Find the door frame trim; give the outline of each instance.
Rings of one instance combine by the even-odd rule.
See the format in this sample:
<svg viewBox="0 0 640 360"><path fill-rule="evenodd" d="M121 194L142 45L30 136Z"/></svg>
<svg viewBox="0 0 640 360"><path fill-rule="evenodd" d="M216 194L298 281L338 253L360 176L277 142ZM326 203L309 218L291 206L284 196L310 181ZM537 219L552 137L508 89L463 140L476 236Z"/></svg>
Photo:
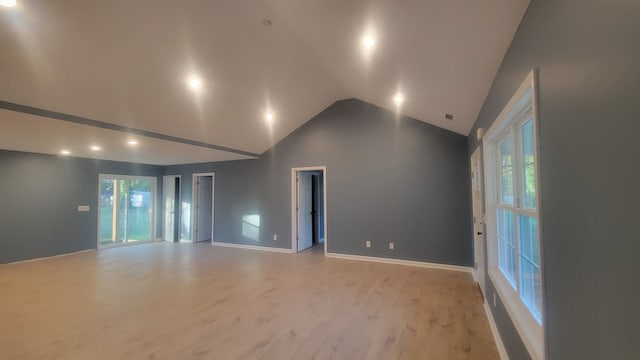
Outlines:
<svg viewBox="0 0 640 360"><path fill-rule="evenodd" d="M174 199L174 201L178 201L178 211L177 218L178 222L176 224L174 219L174 228L177 227L178 229L178 235L174 242L180 242L181 229L182 209L181 203L182 191L182 175L174 174L169 174L167 175L163 175L162 180L163 189L162 198L162 241L166 241L165 216L165 206L166 206L164 197L165 191L164 183L166 178L173 178L175 183L176 178L181 179L179 180L178 191L179 199ZM175 214L173 218L176 218Z"/></svg>
<svg viewBox="0 0 640 360"><path fill-rule="evenodd" d="M297 235L297 219L296 215L297 197L297 173L304 171L321 171L323 175L323 211L324 227L323 225L324 233L324 254L326 257L327 251L328 238L327 227L327 204L327 168L326 164L321 166L301 167L293 167L291 170L291 250L294 254L298 252Z"/></svg>
<svg viewBox="0 0 640 360"><path fill-rule="evenodd" d="M482 292L486 297L486 279L489 275L484 271L487 267L487 263L486 248L487 250L486 237L485 220L484 199L485 195L484 190L484 172L482 147L480 144L470 156L469 165L470 163L471 183L471 202L472 230L472 234L474 257L473 276L475 280L479 285ZM475 191L473 161L473 157L477 157L478 166L480 174L478 179L482 200L479 205L481 212L479 221L482 221L482 249L476 249L476 232L475 223L473 223L474 213L474 193ZM478 264L478 256L482 257L482 264L476 268ZM480 280L480 275L482 275L482 284Z"/></svg>
<svg viewBox="0 0 640 360"><path fill-rule="evenodd" d="M191 213L192 217L191 222L191 231L190 242L196 244L196 234L197 218L198 212L194 209L197 209L198 202L197 195L197 178L205 176L212 176L212 181L211 224L211 243L213 244L214 240L215 218L215 172L209 172L205 173L192 173L192 206Z"/></svg>

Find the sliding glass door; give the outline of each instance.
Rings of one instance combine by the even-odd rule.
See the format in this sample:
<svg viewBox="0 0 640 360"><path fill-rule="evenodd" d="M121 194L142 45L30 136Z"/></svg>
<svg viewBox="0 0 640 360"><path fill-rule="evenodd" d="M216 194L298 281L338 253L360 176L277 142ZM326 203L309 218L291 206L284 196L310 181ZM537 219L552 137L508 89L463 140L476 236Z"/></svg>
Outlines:
<svg viewBox="0 0 640 360"><path fill-rule="evenodd" d="M99 192L99 247L115 245L122 245L153 240L153 229L155 216L156 178L152 177L142 177L111 175L101 174L99 178L100 185Z"/></svg>

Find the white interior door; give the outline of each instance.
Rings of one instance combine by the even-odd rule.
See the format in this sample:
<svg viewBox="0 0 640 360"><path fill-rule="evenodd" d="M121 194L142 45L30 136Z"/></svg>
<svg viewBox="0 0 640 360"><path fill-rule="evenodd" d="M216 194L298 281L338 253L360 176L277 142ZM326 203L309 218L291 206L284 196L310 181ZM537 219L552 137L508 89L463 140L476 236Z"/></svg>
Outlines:
<svg viewBox="0 0 640 360"><path fill-rule="evenodd" d="M479 146L471 156L472 192L473 220L474 252L475 264L474 268L475 276L483 293L486 294L485 285L485 238L483 204L484 200L483 193L483 175L480 150Z"/></svg>
<svg viewBox="0 0 640 360"><path fill-rule="evenodd" d="M195 240L196 242L205 241L211 241L212 237L212 216L213 176L199 176L196 183L197 187L197 203L196 235Z"/></svg>
<svg viewBox="0 0 640 360"><path fill-rule="evenodd" d="M164 240L172 242L174 241L175 227L175 176L163 176L163 193L164 215L164 230Z"/></svg>
<svg viewBox="0 0 640 360"><path fill-rule="evenodd" d="M313 222L312 218L313 214L312 199L312 173L298 172L297 191L297 224L298 252L311 247L313 238Z"/></svg>

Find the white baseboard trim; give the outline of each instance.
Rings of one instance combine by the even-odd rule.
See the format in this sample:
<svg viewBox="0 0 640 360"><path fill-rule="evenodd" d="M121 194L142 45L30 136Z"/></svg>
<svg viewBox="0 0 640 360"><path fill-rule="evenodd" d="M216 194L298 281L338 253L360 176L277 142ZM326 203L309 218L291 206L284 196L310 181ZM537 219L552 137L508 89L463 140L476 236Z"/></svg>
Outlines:
<svg viewBox="0 0 640 360"><path fill-rule="evenodd" d="M486 314L490 327L492 333L498 350L499 355L501 360L509 360L509 357L496 325L492 312L485 298L484 307Z"/></svg>
<svg viewBox="0 0 640 360"><path fill-rule="evenodd" d="M292 249L278 248L262 246L258 246L241 244L228 243L215 241L211 243L214 246L236 248L252 250L257 250L274 252L285 253L293 253Z"/></svg>
<svg viewBox="0 0 640 360"><path fill-rule="evenodd" d="M78 254L88 252L96 251L96 249L86 249L88 250L84 250L68 253L56 255L31 259L17 261L3 264L0 264L0 266L6 265L10 265L38 261L55 258Z"/></svg>
<svg viewBox="0 0 640 360"><path fill-rule="evenodd" d="M362 261L377 262L381 263L403 265L437 269L472 273L473 269L470 267L433 263L416 261L397 259L366 256L335 253L326 253L326 257Z"/></svg>
<svg viewBox="0 0 640 360"><path fill-rule="evenodd" d="M189 239L181 239L180 238L179 243L192 243L193 241Z"/></svg>

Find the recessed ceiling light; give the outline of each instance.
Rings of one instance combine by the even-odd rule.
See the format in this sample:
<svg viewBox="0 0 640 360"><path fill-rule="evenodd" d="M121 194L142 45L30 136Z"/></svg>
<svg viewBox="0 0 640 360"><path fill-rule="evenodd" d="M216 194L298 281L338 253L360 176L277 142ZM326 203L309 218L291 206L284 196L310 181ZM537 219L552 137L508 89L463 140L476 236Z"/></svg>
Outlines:
<svg viewBox="0 0 640 360"><path fill-rule="evenodd" d="M273 121L275 116L274 115L274 114L270 112L265 115L265 118L268 122L272 122Z"/></svg>
<svg viewBox="0 0 640 360"><path fill-rule="evenodd" d="M367 48L371 48L375 45L375 41L373 37L370 35L366 35L363 39L363 45Z"/></svg>
<svg viewBox="0 0 640 360"><path fill-rule="evenodd" d="M0 0L0 5L4 7L12 7L16 6L16 0Z"/></svg>
<svg viewBox="0 0 640 360"><path fill-rule="evenodd" d="M63 155L69 155L72 153L68 150L62 150L59 152Z"/></svg>
<svg viewBox="0 0 640 360"><path fill-rule="evenodd" d="M190 76L188 79L188 85L192 90L196 90L202 87L202 82L198 77L194 76Z"/></svg>
<svg viewBox="0 0 640 360"><path fill-rule="evenodd" d="M100 151L101 149L101 147L94 145L95 146L91 146L90 149L93 151Z"/></svg>
<svg viewBox="0 0 640 360"><path fill-rule="evenodd" d="M133 140L128 140L127 144L128 142L128 144L133 146L138 144L138 141L131 139Z"/></svg>
<svg viewBox="0 0 640 360"><path fill-rule="evenodd" d="M402 94L398 93L397 94L393 96L393 102L398 106L402 105L402 104L404 101L404 96Z"/></svg>

